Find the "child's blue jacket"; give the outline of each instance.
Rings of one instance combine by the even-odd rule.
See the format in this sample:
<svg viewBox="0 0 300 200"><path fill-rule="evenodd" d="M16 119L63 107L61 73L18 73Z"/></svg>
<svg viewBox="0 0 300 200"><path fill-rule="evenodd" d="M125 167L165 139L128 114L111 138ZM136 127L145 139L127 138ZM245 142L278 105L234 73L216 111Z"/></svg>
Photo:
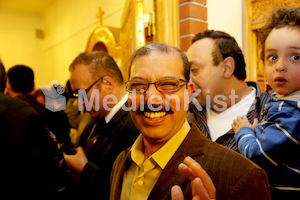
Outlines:
<svg viewBox="0 0 300 200"><path fill-rule="evenodd" d="M271 188L279 190L300 191L300 90L286 96L280 96L275 93L273 93L270 100L266 105L262 113L261 122L256 126L255 131L247 127L242 128L236 133L235 137L241 154L255 162L267 172L269 179Z"/></svg>

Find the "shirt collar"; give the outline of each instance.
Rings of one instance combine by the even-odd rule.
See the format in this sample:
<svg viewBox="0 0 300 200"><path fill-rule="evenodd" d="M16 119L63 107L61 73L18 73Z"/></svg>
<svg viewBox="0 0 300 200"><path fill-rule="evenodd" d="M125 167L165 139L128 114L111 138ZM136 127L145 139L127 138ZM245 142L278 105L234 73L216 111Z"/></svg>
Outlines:
<svg viewBox="0 0 300 200"><path fill-rule="evenodd" d="M271 94L271 97L275 99L276 100L282 99L295 101L299 101L300 97L300 91L296 91L294 92L293 92L287 95L279 95L278 93L274 92Z"/></svg>
<svg viewBox="0 0 300 200"><path fill-rule="evenodd" d="M256 82L250 81L249 81L245 83L249 86L247 87L254 87L252 88L256 89L255 96L256 102L260 102L261 97L262 93L262 91L261 91L259 86ZM202 107L201 105L202 110L198 110L194 104L192 104L191 107L192 112L201 113L206 113L206 107L204 106Z"/></svg>
<svg viewBox="0 0 300 200"><path fill-rule="evenodd" d="M252 87L256 89L256 98L259 98L260 99L262 92L260 89L259 85L255 82L251 81L245 83L250 87Z"/></svg>
<svg viewBox="0 0 300 200"><path fill-rule="evenodd" d="M157 151L148 158L149 159L153 159L163 170L171 158L175 153L189 132L191 127L190 126L186 119L183 125L179 131L170 139ZM132 159L136 164L140 166L144 161L144 153L143 155L144 150L143 139L141 134L137 139L133 145L131 149L131 155Z"/></svg>
<svg viewBox="0 0 300 200"><path fill-rule="evenodd" d="M171 158L175 153L187 135L190 130L190 126L186 119L181 129L164 145L156 152L151 156L158 165L163 169L167 164Z"/></svg>
<svg viewBox="0 0 300 200"><path fill-rule="evenodd" d="M108 123L121 108L125 103L128 99L128 93L126 93L126 95L122 97L122 98L111 110L108 114L108 115L105 116L105 122Z"/></svg>

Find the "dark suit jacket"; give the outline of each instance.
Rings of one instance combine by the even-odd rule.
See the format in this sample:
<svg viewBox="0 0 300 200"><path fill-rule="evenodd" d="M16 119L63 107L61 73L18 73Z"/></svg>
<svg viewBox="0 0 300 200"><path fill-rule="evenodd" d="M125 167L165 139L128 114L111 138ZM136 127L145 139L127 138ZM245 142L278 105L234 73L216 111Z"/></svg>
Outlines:
<svg viewBox="0 0 300 200"><path fill-rule="evenodd" d="M25 198L36 199L37 197L42 199L46 196L49 198L54 197L56 190L56 164L54 159L52 156L55 150L54 146L52 146L49 138L40 118L35 110L30 106L21 100L11 97L0 92L0 156L1 160L0 169L0 179L1 183L0 192L0 199L21 199Z"/></svg>
<svg viewBox="0 0 300 200"><path fill-rule="evenodd" d="M86 154L89 161L83 170L80 176L80 185L78 191L85 197L88 195L90 197L98 196L101 193L101 199L109 199L110 183L110 175L113 163L116 158L122 151L131 146L139 134L138 130L136 128L128 111L125 111L121 108L108 123L104 127L100 125L96 127L91 137L92 138L98 138L93 140L93 145ZM85 147L84 141L80 141L81 145ZM84 133L82 138L86 138L86 133ZM100 123L101 119L94 123Z"/></svg>
<svg viewBox="0 0 300 200"><path fill-rule="evenodd" d="M243 157L239 154L229 149L209 140L197 129L195 125L193 125L189 133L179 148L169 161L156 183L148 199L158 200L170 199L171 189L174 184L178 185L182 188L186 200L192 200L190 183L188 179L178 171L177 167L183 160L186 156L190 156L198 162L206 171L211 178L216 188L217 195L217 199L236 200L234 199L248 200L269 199L269 186L267 177L265 172L251 161ZM128 169L132 161L130 157L130 149L127 149L120 154L116 160L113 167L111 177L111 193L110 200L118 200L120 197L124 171Z"/></svg>
<svg viewBox="0 0 300 200"><path fill-rule="evenodd" d="M63 143L64 144L64 148L68 148L66 149L72 148L71 142L69 136L70 128L68 123L68 119L66 115L63 111L60 111L54 112L45 108L45 105L40 104L36 99L35 97L29 94L22 94L16 97L24 101L34 108L38 113L42 119L46 127L50 129L50 131L54 133L59 143Z"/></svg>

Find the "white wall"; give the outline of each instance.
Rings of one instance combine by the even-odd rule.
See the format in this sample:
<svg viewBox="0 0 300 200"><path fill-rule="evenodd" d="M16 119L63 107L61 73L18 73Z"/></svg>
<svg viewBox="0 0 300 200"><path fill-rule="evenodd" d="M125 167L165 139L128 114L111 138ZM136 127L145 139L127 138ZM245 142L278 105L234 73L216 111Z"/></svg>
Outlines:
<svg viewBox="0 0 300 200"><path fill-rule="evenodd" d="M243 0L207 0L208 22L208 29L220 30L228 33L234 37L238 43L242 50L243 48Z"/></svg>
<svg viewBox="0 0 300 200"><path fill-rule="evenodd" d="M33 68L37 80L40 81L38 74L41 72L40 68L42 62L40 48L41 48L42 40L35 38L35 29L42 29L43 25L40 15L23 12L17 12L12 10L4 9L0 9L0 28L1 26L0 35L0 56L4 65L5 65L6 70L17 64L22 64L27 65Z"/></svg>
<svg viewBox="0 0 300 200"><path fill-rule="evenodd" d="M69 77L69 72L68 70L69 66L78 54L84 52L90 35L95 28L99 26L99 19L96 17L98 13L98 7L101 5L102 10L104 11L103 20L103 24L107 26L120 28L121 15L124 5L120 4L120 0L108 3L103 0L58 0L48 9L44 16L44 20L46 37L44 41L42 50L43 58L43 65L47 69L49 74L52 74L52 79L56 79L59 83L64 84ZM49 78L44 81L50 81ZM46 82L42 84L50 84Z"/></svg>
<svg viewBox="0 0 300 200"><path fill-rule="evenodd" d="M36 89L41 86L50 84L50 81L57 80L59 84L65 85L69 77L69 73L68 68L71 63L79 53L84 52L90 35L95 28L100 25L97 16L99 5L104 12L103 19L103 24L112 27L120 28L122 14L125 0L57 0L45 10L43 14L35 14L11 10L0 9L0 56L6 68L7 69L16 64L24 64L32 67L35 73L35 77ZM42 29L45 33L45 39L37 39L35 36L35 29Z"/></svg>

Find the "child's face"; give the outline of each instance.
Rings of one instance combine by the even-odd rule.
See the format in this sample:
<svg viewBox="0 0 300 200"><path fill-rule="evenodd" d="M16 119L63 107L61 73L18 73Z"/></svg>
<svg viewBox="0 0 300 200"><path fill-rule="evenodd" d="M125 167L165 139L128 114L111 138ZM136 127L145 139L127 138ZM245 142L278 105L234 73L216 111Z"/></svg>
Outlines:
<svg viewBox="0 0 300 200"><path fill-rule="evenodd" d="M270 85L278 94L282 95L286 95L298 90L300 90L300 29L288 27L284 27L277 29L273 29L268 36L265 43L265 58L266 76L267 80Z"/></svg>

